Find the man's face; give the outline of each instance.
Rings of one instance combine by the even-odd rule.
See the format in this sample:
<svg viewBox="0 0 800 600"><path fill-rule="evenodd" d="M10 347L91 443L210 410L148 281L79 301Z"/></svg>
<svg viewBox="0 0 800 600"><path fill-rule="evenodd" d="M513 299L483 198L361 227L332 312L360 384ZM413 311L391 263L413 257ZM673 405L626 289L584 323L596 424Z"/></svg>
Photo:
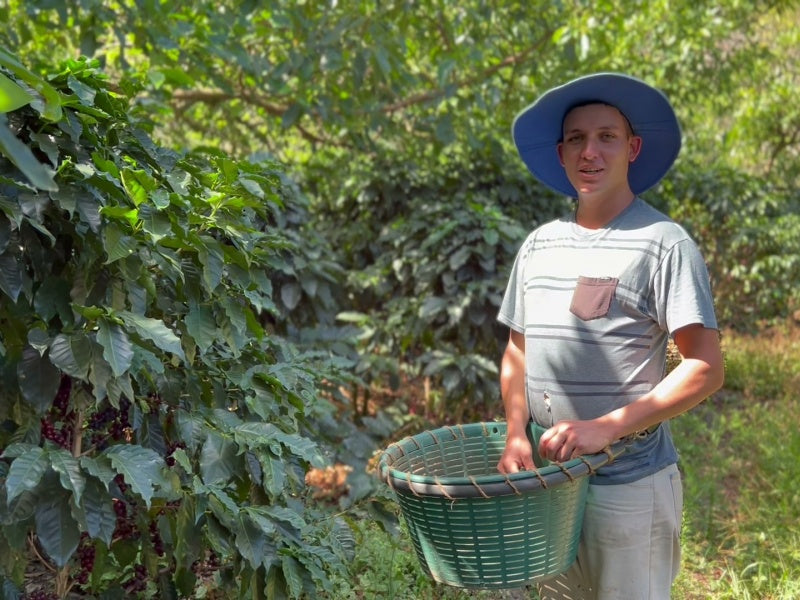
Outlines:
<svg viewBox="0 0 800 600"><path fill-rule="evenodd" d="M565 117L563 131L563 140L557 147L560 160L565 169L567 177L578 192L580 197L610 197L615 194L631 194L627 178L629 164L635 160L641 148L641 138L632 134L627 121L616 107L602 104L590 104L574 108Z"/></svg>

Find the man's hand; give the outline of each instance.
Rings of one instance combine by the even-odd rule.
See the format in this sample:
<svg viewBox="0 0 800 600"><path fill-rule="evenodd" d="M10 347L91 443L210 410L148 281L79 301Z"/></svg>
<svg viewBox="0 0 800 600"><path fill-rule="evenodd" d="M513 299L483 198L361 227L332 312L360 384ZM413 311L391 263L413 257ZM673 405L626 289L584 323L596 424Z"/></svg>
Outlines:
<svg viewBox="0 0 800 600"><path fill-rule="evenodd" d="M538 451L540 456L550 461L563 462L584 454L592 454L600 452L615 441L603 426L592 420L586 421L563 421L559 422L544 432L539 442Z"/></svg>
<svg viewBox="0 0 800 600"><path fill-rule="evenodd" d="M498 471L503 474L509 474L516 473L522 470L533 470L535 467L532 456L532 445L525 434L520 436L512 436L507 438L504 451L497 466Z"/></svg>

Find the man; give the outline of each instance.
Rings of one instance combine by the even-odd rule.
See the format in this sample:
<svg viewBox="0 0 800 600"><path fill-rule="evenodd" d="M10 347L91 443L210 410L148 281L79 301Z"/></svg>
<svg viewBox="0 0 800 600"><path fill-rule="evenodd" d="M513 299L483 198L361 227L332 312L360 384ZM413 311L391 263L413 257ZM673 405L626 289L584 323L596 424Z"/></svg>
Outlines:
<svg viewBox="0 0 800 600"><path fill-rule="evenodd" d="M604 73L583 77L549 91L516 117L512 134L521 157L533 174L548 187L577 199L574 213L531 232L516 259L498 319L511 328L501 367L501 387L509 434L497 469L504 474L533 468L532 449L525 432L530 418L548 428L539 442L538 453L551 461L565 461L578 455L599 452L614 441L631 436L628 451L592 476L577 560L567 572L540 584L540 597L579 600L667 599L679 566L682 490L668 420L695 406L723 384L723 365L707 270L696 245L681 227L642 201L637 195L656 184L671 167L681 146L680 129L671 105L662 93L639 80L622 74ZM682 362L665 377L666 344L671 336L682 356Z"/></svg>

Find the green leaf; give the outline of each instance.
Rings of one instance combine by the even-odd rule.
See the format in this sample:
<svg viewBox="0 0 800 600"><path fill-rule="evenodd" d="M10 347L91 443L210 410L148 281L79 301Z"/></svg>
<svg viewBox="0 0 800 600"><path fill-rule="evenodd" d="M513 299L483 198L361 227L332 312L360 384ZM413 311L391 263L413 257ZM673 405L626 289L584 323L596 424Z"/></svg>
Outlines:
<svg viewBox="0 0 800 600"><path fill-rule="evenodd" d="M116 527L116 516L112 502L112 497L99 481L93 478L89 478L86 483L86 492L83 497L83 508L86 518L87 532L93 538L102 540L109 547Z"/></svg>
<svg viewBox="0 0 800 600"><path fill-rule="evenodd" d="M37 506L35 515L36 531L39 542L46 553L59 568L65 566L77 548L80 540L80 531L77 523L71 513L70 505L66 496L60 494L48 502Z"/></svg>
<svg viewBox="0 0 800 600"><path fill-rule="evenodd" d="M38 161L28 146L21 142L8 127L5 115L0 114L0 153L10 160L34 186L41 190L58 191L58 186L53 179L54 173L51 169Z"/></svg>
<svg viewBox="0 0 800 600"><path fill-rule="evenodd" d="M31 448L26 452L15 459L11 464L5 485L7 494L7 502L9 506L14 499L23 492L32 490L38 485L49 465L49 461L45 451L37 446Z"/></svg>
<svg viewBox="0 0 800 600"><path fill-rule="evenodd" d="M40 150L46 154L51 166L57 168L59 164L59 156L60 154L58 146L53 137L45 134L30 133L30 139L38 144ZM51 194L57 194L57 192L51 192Z"/></svg>
<svg viewBox="0 0 800 600"><path fill-rule="evenodd" d="M266 541L266 537L259 527L255 526L249 517L242 510L235 516L235 543L238 550L242 557L249 562L253 568L257 568L262 563Z"/></svg>
<svg viewBox="0 0 800 600"><path fill-rule="evenodd" d="M70 305L70 284L64 279L57 277L50 277L44 281L37 290L34 299L34 305L42 320L48 321L58 314L63 323L72 323L73 317Z"/></svg>
<svg viewBox="0 0 800 600"><path fill-rule="evenodd" d="M283 128L286 129L290 127L302 116L304 109L303 105L299 102L295 102L283 113L281 123Z"/></svg>
<svg viewBox="0 0 800 600"><path fill-rule="evenodd" d="M212 244L208 244L209 248L199 250L198 255L199 259L203 267L203 280L209 293L213 293L222 280L223 270L224 265L222 252Z"/></svg>
<svg viewBox="0 0 800 600"><path fill-rule="evenodd" d="M88 473L101 482L107 491L110 483L117 474L112 467L109 458L105 456L100 456L96 458L88 456L81 456L80 461L81 467Z"/></svg>
<svg viewBox="0 0 800 600"><path fill-rule="evenodd" d="M89 196L82 195L77 198L76 207L83 222L88 225L93 233L99 233L102 225L102 217L100 213L100 207L95 199Z"/></svg>
<svg viewBox="0 0 800 600"><path fill-rule="evenodd" d="M197 526L196 503L193 497L187 496L183 500L177 510L174 518L175 532L175 559L178 564L190 564L205 551L202 546L201 528ZM186 597L190 597L188 591Z"/></svg>
<svg viewBox="0 0 800 600"><path fill-rule="evenodd" d="M99 353L93 353L91 367L89 373L89 380L92 385L92 392L95 398L98 402L104 399L107 394L107 386L113 375L109 364Z"/></svg>
<svg viewBox="0 0 800 600"><path fill-rule="evenodd" d="M93 107L97 90L83 83L71 75L67 79L67 84L70 90L74 92L82 104L89 107Z"/></svg>
<svg viewBox="0 0 800 600"><path fill-rule="evenodd" d="M133 358L133 354L132 345L126 332L119 326L104 319L98 320L97 340L103 348L103 356L107 362L115 376L119 377L129 369Z"/></svg>
<svg viewBox="0 0 800 600"><path fill-rule="evenodd" d="M49 456L52 468L58 474L62 487L72 493L75 499L75 504L80 504L83 493L86 486L86 480L81 470L78 460L70 453L63 449L50 450Z"/></svg>
<svg viewBox="0 0 800 600"><path fill-rule="evenodd" d="M177 410L175 413L175 424L180 436L180 439L186 443L192 454L207 438L206 431L202 417L196 412L185 410Z"/></svg>
<svg viewBox="0 0 800 600"><path fill-rule="evenodd" d="M121 176L122 183L125 190L133 202L136 207L147 201L150 192L157 187L154 179L143 170L123 169Z"/></svg>
<svg viewBox="0 0 800 600"><path fill-rule="evenodd" d="M23 288L22 275L23 272L22 267L16 256L9 254L3 254L0 258L0 288L15 304Z"/></svg>
<svg viewBox="0 0 800 600"><path fill-rule="evenodd" d="M449 113L441 117L437 122L435 132L436 139L443 144L447 145L453 143L456 139L455 129L454 129L452 116Z"/></svg>
<svg viewBox="0 0 800 600"><path fill-rule="evenodd" d="M472 248L468 245L464 245L451 255L449 259L449 265L451 270L455 271L462 267L468 260L471 254Z"/></svg>
<svg viewBox="0 0 800 600"><path fill-rule="evenodd" d="M21 359L17 366L17 377L19 382L20 390L25 401L36 410L37 414L43 414L51 405L60 384L60 373L48 358L41 356L37 350L31 346L26 345Z"/></svg>
<svg viewBox="0 0 800 600"><path fill-rule="evenodd" d="M200 458L200 471L202 479L207 485L227 482L235 473L239 463L236 457L237 450L235 444L215 433L210 433L203 445Z"/></svg>
<svg viewBox="0 0 800 600"><path fill-rule="evenodd" d="M251 194L262 200L265 198L264 191L258 182L248 177L240 176L239 181L246 190Z"/></svg>
<svg viewBox="0 0 800 600"><path fill-rule="evenodd" d="M217 337L217 329L213 313L209 307L205 306L195 306L190 308L189 313L185 316L184 321L188 332L195 341L200 349L203 353L207 352L215 342Z"/></svg>
<svg viewBox="0 0 800 600"><path fill-rule="evenodd" d="M281 295L281 299L285 307L290 311L297 307L302 297L302 289L297 283L287 283L282 286L280 291Z"/></svg>
<svg viewBox="0 0 800 600"><path fill-rule="evenodd" d="M286 473L283 461L276 459L269 451L259 452L259 461L262 467L263 486L266 491L273 496L281 495L286 483Z"/></svg>
<svg viewBox="0 0 800 600"><path fill-rule="evenodd" d="M0 46L0 63L15 75L19 79L25 82L44 96L46 102L43 111L38 101L32 103L36 109L47 119L51 121L59 121L62 117L61 103L59 93L49 84L43 79L26 68L11 54Z"/></svg>
<svg viewBox="0 0 800 600"><path fill-rule="evenodd" d="M247 330L247 325L245 313L241 301L230 297L222 297L220 302L232 326L240 333L245 333Z"/></svg>
<svg viewBox="0 0 800 600"><path fill-rule="evenodd" d="M448 307L449 303L447 299L435 296L431 296L427 298L419 309L418 315L420 319L429 320L436 316Z"/></svg>
<svg viewBox="0 0 800 600"><path fill-rule="evenodd" d="M57 335L50 345L49 357L51 362L62 371L73 377L80 379L86 379L92 357L90 340L82 333L76 333L71 335L63 334Z"/></svg>
<svg viewBox="0 0 800 600"><path fill-rule="evenodd" d="M305 460L313 466L320 467L324 466L325 462L317 444L312 440L301 435L297 434L287 434L279 431L274 434L274 438L286 447L291 452L295 455Z"/></svg>
<svg viewBox="0 0 800 600"><path fill-rule="evenodd" d="M113 406L119 406L119 400L125 397L133 402L135 398L129 373L125 373L123 376L110 378L106 383L106 389L109 400Z"/></svg>
<svg viewBox="0 0 800 600"><path fill-rule="evenodd" d="M303 590L302 573L302 569L298 561L290 555L282 555L282 569L285 577L288 584L291 597L301 597Z"/></svg>
<svg viewBox="0 0 800 600"><path fill-rule="evenodd" d="M280 506L267 506L256 508L263 514L275 520L282 521L291 525L298 531L304 530L307 526L307 524L300 514L289 508Z"/></svg>
<svg viewBox="0 0 800 600"><path fill-rule="evenodd" d="M103 229L103 244L107 254L106 264L110 264L120 259L128 257L136 251L137 244L134 238L125 234L119 226L114 223L110 223Z"/></svg>
<svg viewBox="0 0 800 600"><path fill-rule="evenodd" d="M40 447L36 444L21 442L15 442L8 445L2 453L2 458L16 458L25 454L34 449ZM2 475L5 477L7 472Z"/></svg>
<svg viewBox="0 0 800 600"><path fill-rule="evenodd" d="M180 340L161 320L142 316L126 311L121 311L116 314L124 322L126 326L133 328L140 336L153 342L157 347L166 352L173 353L185 361L185 358Z"/></svg>
<svg viewBox="0 0 800 600"><path fill-rule="evenodd" d="M103 172L110 174L115 179L120 179L120 174L118 168L113 160L108 160L103 157L102 153L96 151L91 154L93 161L97 168Z"/></svg>
<svg viewBox="0 0 800 600"><path fill-rule="evenodd" d="M155 243L172 233L170 217L166 214L158 211L150 205L144 204L139 207L138 217L141 221L143 229L148 232Z"/></svg>
<svg viewBox="0 0 800 600"><path fill-rule="evenodd" d="M110 447L103 454L109 458L113 467L118 473L122 474L125 481L135 493L141 496L148 508L154 493L154 488L165 484L166 482L161 471L165 466L163 458L154 451L140 446L122 444Z"/></svg>
<svg viewBox="0 0 800 600"><path fill-rule="evenodd" d="M264 512L262 508L258 506L247 506L240 509L248 515L253 522L255 524L268 536L273 536L277 530L276 524L271 516Z"/></svg>
<svg viewBox="0 0 800 600"><path fill-rule="evenodd" d="M34 99L31 95L17 84L4 75L0 74L0 113L5 113L13 111L27 104Z"/></svg>

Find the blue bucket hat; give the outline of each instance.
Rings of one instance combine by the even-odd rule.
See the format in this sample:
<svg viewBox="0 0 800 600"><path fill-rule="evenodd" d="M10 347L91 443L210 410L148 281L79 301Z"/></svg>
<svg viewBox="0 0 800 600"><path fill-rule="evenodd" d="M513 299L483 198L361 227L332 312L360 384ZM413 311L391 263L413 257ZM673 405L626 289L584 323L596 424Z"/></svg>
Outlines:
<svg viewBox="0 0 800 600"><path fill-rule="evenodd" d="M512 126L512 137L522 160L535 177L555 191L576 198L578 193L568 179L557 153L557 146L562 138L563 118L572 107L594 102L613 105L627 118L635 135L642 137L642 146L639 156L630 164L628 178L632 192L638 195L658 183L674 163L681 146L681 132L676 116L667 98L663 93L638 79L627 75L615 73L599 73L578 78L546 92L516 116Z"/></svg>

